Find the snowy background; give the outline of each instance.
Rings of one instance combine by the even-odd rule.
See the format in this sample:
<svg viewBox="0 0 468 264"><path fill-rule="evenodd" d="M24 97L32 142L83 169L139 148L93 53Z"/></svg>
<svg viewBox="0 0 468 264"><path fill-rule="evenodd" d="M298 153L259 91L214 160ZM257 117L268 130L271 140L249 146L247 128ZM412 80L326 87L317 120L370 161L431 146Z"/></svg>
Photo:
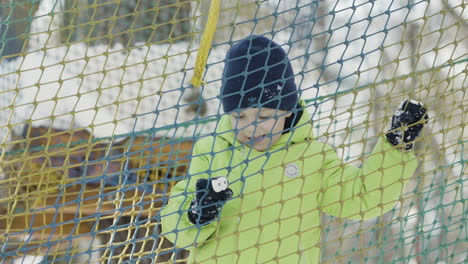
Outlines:
<svg viewBox="0 0 468 264"><path fill-rule="evenodd" d="M468 17L463 0L404 1L223 1L223 8L203 80L207 83L199 90L190 86L198 45L206 18L209 1L192 2L191 15L200 19L190 21L196 34L189 40L153 44L134 42L130 48L122 43L90 45L80 42L64 45L61 39L61 28L65 27L65 0L41 0L35 12L30 27L28 40L20 55L0 62L0 137L3 149L9 149L12 134L20 135L25 124L66 129L86 128L96 139L149 130L157 136L178 137L193 137L213 131L217 122L205 122L222 114L217 97L225 53L234 42L250 34L262 34L272 38L287 50L296 74L296 82L313 115L317 138L335 146L343 160L359 166L361 154L370 151L377 135L387 129L391 116L402 100L410 98L423 102L428 106L431 118L416 152L422 160L418 177L407 186L407 197L394 212L369 223L357 223L324 216L323 220L330 228L324 235L324 241L330 241L324 248L324 261L335 263L348 260L363 260L388 263L403 256L416 263L434 263L443 258L455 264L466 258L466 227L460 227L468 189L467 177L464 167L468 153L466 149L468 134L465 127L467 115L466 76ZM385 245L391 250L375 249L355 253L349 252L357 243L363 247L370 241L386 237L402 241L402 248L395 250L390 242ZM189 98L199 93L206 107L197 109ZM405 221L383 228L384 223L403 216ZM371 234L356 230L381 227ZM7 19L9 12L3 12L3 20ZM352 236L347 241L339 238Z"/></svg>

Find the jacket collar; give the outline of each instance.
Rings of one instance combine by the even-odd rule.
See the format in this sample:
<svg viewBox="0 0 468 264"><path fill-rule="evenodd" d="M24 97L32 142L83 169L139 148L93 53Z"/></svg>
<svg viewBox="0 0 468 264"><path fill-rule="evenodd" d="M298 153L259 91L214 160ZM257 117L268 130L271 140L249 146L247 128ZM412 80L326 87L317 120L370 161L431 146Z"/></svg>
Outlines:
<svg viewBox="0 0 468 264"><path fill-rule="evenodd" d="M285 146L304 141L305 140L314 138L312 128L312 121L308 112L304 101L301 99L299 105L303 108L303 112L301 117L294 128L293 127L289 133L284 133L274 145L270 147L270 150L274 150L280 148L284 148ZM231 144L235 148L241 147L245 147L250 148L248 145L242 144L235 139L235 133L232 128L230 117L227 113L221 117L221 118L217 125L217 127L215 131L217 136L222 138ZM253 152L257 150L252 149Z"/></svg>

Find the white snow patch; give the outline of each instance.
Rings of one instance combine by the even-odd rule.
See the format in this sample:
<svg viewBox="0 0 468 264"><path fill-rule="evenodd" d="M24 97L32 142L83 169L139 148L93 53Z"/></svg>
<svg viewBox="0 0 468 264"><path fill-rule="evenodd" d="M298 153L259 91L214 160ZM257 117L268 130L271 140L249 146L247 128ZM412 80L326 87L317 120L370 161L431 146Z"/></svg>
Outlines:
<svg viewBox="0 0 468 264"><path fill-rule="evenodd" d="M42 262L44 258L43 256L36 256L30 255L26 255L20 258L17 258L13 260L13 264L38 264Z"/></svg>

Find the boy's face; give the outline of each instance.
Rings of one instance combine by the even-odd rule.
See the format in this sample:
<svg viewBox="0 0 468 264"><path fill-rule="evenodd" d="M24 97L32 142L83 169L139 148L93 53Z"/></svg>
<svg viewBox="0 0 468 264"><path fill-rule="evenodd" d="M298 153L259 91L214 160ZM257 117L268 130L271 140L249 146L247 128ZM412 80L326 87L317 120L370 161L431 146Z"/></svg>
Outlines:
<svg viewBox="0 0 468 264"><path fill-rule="evenodd" d="M277 141L281 136L285 123L285 119L291 115L291 112L269 108L249 108L239 112L234 112L230 114L232 126L237 134L237 140L242 143L250 144L252 148L258 151L265 151Z"/></svg>

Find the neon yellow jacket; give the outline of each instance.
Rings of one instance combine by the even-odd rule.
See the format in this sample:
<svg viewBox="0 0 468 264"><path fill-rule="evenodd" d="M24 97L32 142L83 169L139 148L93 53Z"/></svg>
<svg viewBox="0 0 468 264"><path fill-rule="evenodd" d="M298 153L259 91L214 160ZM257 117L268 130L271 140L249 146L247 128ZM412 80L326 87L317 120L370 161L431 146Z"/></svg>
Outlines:
<svg viewBox="0 0 468 264"><path fill-rule="evenodd" d="M361 168L343 164L332 147L314 140L309 114L304 111L294 131L284 134L267 152L259 152L237 142L227 114L220 119L215 135L202 138L195 145L189 172L189 178L178 183L172 189L169 202L161 212L163 234L178 247L191 250L189 263L220 263L224 264L239 263L320 263L319 241L321 229L319 212L323 211L335 216L350 219L365 220L381 215L393 208L402 191L404 182L412 176L418 164L414 154L398 151L382 137L378 141L372 153L367 157ZM195 184L198 178L227 176L234 194L232 200L227 201L222 210L219 219L204 226L195 226L188 220L187 211L195 193Z"/></svg>

